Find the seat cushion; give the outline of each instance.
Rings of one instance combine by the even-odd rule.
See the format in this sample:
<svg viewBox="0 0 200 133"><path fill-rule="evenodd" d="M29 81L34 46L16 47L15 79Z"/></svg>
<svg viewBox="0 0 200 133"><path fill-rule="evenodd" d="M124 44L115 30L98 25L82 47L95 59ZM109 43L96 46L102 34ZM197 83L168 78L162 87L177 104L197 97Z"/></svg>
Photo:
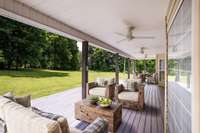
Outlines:
<svg viewBox="0 0 200 133"><path fill-rule="evenodd" d="M89 90L89 92L90 95L102 96L105 97L106 95L106 88L104 87L96 87Z"/></svg>
<svg viewBox="0 0 200 133"><path fill-rule="evenodd" d="M121 100L126 100L131 101L138 102L139 97L138 99L139 95L139 93L138 92L134 92L124 91L118 94L118 98Z"/></svg>

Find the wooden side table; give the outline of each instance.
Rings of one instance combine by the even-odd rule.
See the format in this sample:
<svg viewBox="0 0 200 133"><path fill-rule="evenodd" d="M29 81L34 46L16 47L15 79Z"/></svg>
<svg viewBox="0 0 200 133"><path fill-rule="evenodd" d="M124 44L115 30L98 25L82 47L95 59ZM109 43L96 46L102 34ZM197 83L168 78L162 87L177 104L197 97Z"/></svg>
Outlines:
<svg viewBox="0 0 200 133"><path fill-rule="evenodd" d="M102 108L97 105L93 105L89 104L87 100L82 100L76 103L75 104L75 118L81 120L81 121L85 121L91 123L98 117L101 117L107 120L109 124L109 131L113 132L117 132L116 131L121 122L122 118L122 104L117 103L113 103L111 106L111 107L106 108Z"/></svg>

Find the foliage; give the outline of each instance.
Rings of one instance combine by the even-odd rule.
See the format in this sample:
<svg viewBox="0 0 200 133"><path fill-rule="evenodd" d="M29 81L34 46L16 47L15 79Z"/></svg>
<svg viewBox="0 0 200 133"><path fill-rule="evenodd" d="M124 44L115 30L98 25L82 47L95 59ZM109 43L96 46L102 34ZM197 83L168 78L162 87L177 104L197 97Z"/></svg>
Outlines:
<svg viewBox="0 0 200 133"><path fill-rule="evenodd" d="M115 71L115 62L116 58L115 54L111 53L99 48L97 48L90 46L89 49L89 68L90 70L105 71ZM124 61L125 59L123 57L119 56L118 55L117 62L118 60L119 70L122 72L124 69Z"/></svg>
<svg viewBox="0 0 200 133"><path fill-rule="evenodd" d="M155 71L155 64L156 66L155 62L156 64L155 60L151 59L153 60L136 60L136 71L140 73L144 71L145 71L145 63L146 65L146 71L150 73L154 73Z"/></svg>
<svg viewBox="0 0 200 133"><path fill-rule="evenodd" d="M10 69L15 67L16 69L21 68L47 68L51 69L70 70L79 70L79 57L78 48L76 45L76 41L66 38L50 33L44 31L12 20L0 16L0 50L2 51L0 56L3 55L3 57L0 57L0 62L2 62L2 58L4 58L3 67Z"/></svg>
<svg viewBox="0 0 200 133"><path fill-rule="evenodd" d="M115 55L112 53L106 51L99 48L97 48L90 46L89 49L89 68L90 70L107 71L115 71ZM156 72L155 71L155 60L145 60L147 61L141 60L137 60L135 61L136 67L136 72L142 72L144 71L145 61L146 63L146 71L150 73ZM119 69L122 73L122 71L127 71L128 62L127 59L124 58L120 56L117 59L119 67ZM133 63L131 66L131 70L133 66L132 67ZM124 68L125 65L125 70Z"/></svg>

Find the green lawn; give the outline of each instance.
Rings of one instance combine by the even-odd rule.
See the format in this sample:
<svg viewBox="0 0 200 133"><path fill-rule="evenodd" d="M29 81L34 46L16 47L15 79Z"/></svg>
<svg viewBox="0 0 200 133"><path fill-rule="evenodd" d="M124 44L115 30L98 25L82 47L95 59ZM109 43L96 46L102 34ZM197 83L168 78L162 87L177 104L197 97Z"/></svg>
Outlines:
<svg viewBox="0 0 200 133"><path fill-rule="evenodd" d="M13 91L16 95L22 95L31 94L33 98L36 98L52 94L59 92L76 87L80 86L81 84L81 72L79 71L63 71L43 70L22 70L18 71L10 70L0 70L0 95L1 95L9 91ZM114 77L116 73L112 72L100 72L90 71L89 74L89 81L93 81L96 77ZM127 76L126 74L122 73L120 73L120 78L126 78Z"/></svg>

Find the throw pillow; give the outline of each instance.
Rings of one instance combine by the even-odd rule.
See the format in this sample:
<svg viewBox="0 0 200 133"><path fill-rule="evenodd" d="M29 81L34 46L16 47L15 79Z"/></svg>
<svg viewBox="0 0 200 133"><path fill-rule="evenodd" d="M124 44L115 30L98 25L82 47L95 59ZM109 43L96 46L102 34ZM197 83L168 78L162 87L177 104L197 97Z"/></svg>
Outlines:
<svg viewBox="0 0 200 133"><path fill-rule="evenodd" d="M136 92L137 90L137 82L133 80L127 80L127 90L130 91Z"/></svg>
<svg viewBox="0 0 200 133"><path fill-rule="evenodd" d="M97 86L104 87L107 83L104 78L98 78L94 81L99 85Z"/></svg>
<svg viewBox="0 0 200 133"><path fill-rule="evenodd" d="M25 107L30 107L31 105L31 95L26 95L28 96L20 96L14 97L14 98L16 102L17 103Z"/></svg>
<svg viewBox="0 0 200 133"><path fill-rule="evenodd" d="M126 88L127 90L127 80L121 80L120 79L119 84L122 84L125 90Z"/></svg>
<svg viewBox="0 0 200 133"><path fill-rule="evenodd" d="M14 101L14 96L12 92L8 92L4 94L3 97L7 98L13 101Z"/></svg>
<svg viewBox="0 0 200 133"><path fill-rule="evenodd" d="M7 98L13 101L14 102L15 102L25 107L30 107L31 105L31 95L23 96L13 96L15 95L11 92L7 92L7 93L2 96L6 98Z"/></svg>
<svg viewBox="0 0 200 133"><path fill-rule="evenodd" d="M84 130L83 131L82 133L108 133L108 122L103 119L99 117L92 123Z"/></svg>
<svg viewBox="0 0 200 133"><path fill-rule="evenodd" d="M107 80L107 84L110 85L115 84L115 79L113 78L111 78Z"/></svg>

